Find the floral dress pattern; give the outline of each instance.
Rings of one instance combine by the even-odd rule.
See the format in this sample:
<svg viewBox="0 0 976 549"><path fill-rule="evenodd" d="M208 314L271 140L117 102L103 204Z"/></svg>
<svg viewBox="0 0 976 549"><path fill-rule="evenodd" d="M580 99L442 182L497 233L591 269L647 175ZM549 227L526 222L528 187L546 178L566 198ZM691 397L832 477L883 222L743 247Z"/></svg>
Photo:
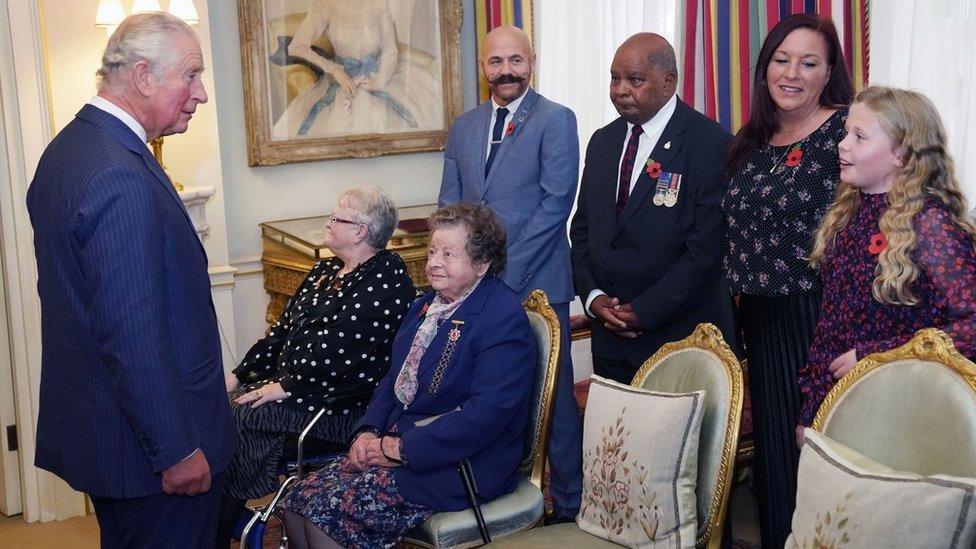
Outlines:
<svg viewBox="0 0 976 549"><path fill-rule="evenodd" d="M820 288L816 272L809 267L807 260L815 231L833 200L839 175L837 144L843 139L847 108L836 111L816 130L805 138L791 145L775 146L764 144L758 147L733 176L721 205L728 224L726 250L723 262L732 293L771 296L811 292Z"/></svg>
<svg viewBox="0 0 976 549"><path fill-rule="evenodd" d="M392 547L403 537L403 533L431 517L436 511L423 505L408 501L402 497L396 487L396 479L391 468L373 467L361 472L353 468L346 457L312 474L287 495L283 503L284 508L308 518L320 529L341 545L352 548Z"/></svg>
<svg viewBox="0 0 976 549"><path fill-rule="evenodd" d="M834 245L823 260L820 272L823 282L823 300L807 366L801 369L799 382L803 400L799 420L802 425L810 425L820 404L835 382L828 368L833 359L853 348L858 359L872 353L891 349L906 343L919 330L926 327L940 328L950 336L961 353L970 358L976 357L976 256L973 239L955 224L947 208L938 199L931 199L913 221L919 242L911 257L920 270L920 276L911 287L919 302L916 306L891 305L875 301L871 292L878 256L879 247L871 238L879 232L878 221L887 208L887 194L861 194L859 207L845 228L838 233Z"/></svg>

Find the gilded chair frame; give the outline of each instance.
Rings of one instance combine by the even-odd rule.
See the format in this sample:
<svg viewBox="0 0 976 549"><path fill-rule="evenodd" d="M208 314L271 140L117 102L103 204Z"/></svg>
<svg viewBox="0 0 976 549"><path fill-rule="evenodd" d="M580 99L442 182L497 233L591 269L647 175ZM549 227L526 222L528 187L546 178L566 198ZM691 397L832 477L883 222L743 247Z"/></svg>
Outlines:
<svg viewBox="0 0 976 549"><path fill-rule="evenodd" d="M728 400L729 412L726 422L725 434L716 488L709 504L706 525L696 540L696 547L718 548L721 544L723 524L732 484L743 404L743 374L738 358L726 343L719 329L711 323L700 323L689 336L681 340L664 344L649 358L645 361L632 380L631 387L642 387L648 376L669 356L677 351L688 349L700 349L712 354L723 367L730 390Z"/></svg>
<svg viewBox="0 0 976 549"><path fill-rule="evenodd" d="M535 444L532 450L532 469L528 479L542 491L553 409L556 381L559 369L559 355L561 351L561 328L557 317L548 300L547 296L543 290L537 289L532 291L523 302L523 306L526 311L536 313L543 317L549 329L550 344L545 378L541 396L541 407L540 420L536 423Z"/></svg>
<svg viewBox="0 0 976 549"><path fill-rule="evenodd" d="M814 419L812 428L819 432L823 432L837 404L845 393L856 385L869 373L890 363L903 360L918 360L938 363L945 366L965 380L970 389L976 394L976 364L966 358L957 351L951 338L943 331L933 328L926 328L918 331L912 339L903 345L892 350L871 354L858 361L851 371L835 384L822 403Z"/></svg>

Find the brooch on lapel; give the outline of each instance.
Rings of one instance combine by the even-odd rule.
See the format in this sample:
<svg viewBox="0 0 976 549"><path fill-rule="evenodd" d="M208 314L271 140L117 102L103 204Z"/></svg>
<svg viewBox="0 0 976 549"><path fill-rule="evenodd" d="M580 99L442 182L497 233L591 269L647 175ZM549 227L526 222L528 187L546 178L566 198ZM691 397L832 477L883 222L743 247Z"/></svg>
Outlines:
<svg viewBox="0 0 976 549"><path fill-rule="evenodd" d="M438 360L437 366L434 372L427 392L434 398L437 394L441 383L446 370L449 364L457 343L461 336L460 327L464 325L464 321L458 320L452 320L453 327L448 333L448 340Z"/></svg>
<svg viewBox="0 0 976 549"><path fill-rule="evenodd" d="M677 203L679 193L683 175L676 173L662 171L657 180L655 187L655 192L652 201L655 206L664 206L669 208L674 207Z"/></svg>
<svg viewBox="0 0 976 549"><path fill-rule="evenodd" d="M513 133L515 128L515 124L514 121L510 121L506 127L505 131L504 136L507 137Z"/></svg>
<svg viewBox="0 0 976 549"><path fill-rule="evenodd" d="M418 316L422 318L426 316L429 306L430 302L426 302L422 307Z"/></svg>

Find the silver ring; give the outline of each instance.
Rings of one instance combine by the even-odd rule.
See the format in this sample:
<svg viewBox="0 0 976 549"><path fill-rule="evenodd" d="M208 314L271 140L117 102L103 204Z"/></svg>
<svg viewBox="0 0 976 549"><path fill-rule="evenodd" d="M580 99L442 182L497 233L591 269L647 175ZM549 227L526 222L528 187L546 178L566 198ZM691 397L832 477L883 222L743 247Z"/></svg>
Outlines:
<svg viewBox="0 0 976 549"><path fill-rule="evenodd" d="M260 399L262 398L261 392L262 391L258 390L254 392L257 396L259 400Z"/></svg>

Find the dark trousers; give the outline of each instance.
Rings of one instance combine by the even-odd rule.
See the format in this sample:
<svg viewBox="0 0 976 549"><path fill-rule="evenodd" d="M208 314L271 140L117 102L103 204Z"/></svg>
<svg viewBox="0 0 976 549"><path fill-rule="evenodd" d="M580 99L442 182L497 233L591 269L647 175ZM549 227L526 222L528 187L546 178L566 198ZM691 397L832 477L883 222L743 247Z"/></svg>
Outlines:
<svg viewBox="0 0 976 549"><path fill-rule="evenodd" d="M620 383L629 385L640 366L631 364L625 359L614 359L600 356L593 354L593 371L598 376L616 381Z"/></svg>
<svg viewBox="0 0 976 549"><path fill-rule="evenodd" d="M166 549L171 548L210 549L214 546L222 488L222 474L213 477L211 488L208 492L194 496L171 496L162 493L143 497L122 499L91 497L101 534L101 549Z"/></svg>
<svg viewBox="0 0 976 549"><path fill-rule="evenodd" d="M571 337L569 326L569 303L551 304L559 321L561 333L560 344L560 359L548 449L550 473L550 489L556 518L573 518L579 513L582 485L582 428L573 385L574 374L570 349Z"/></svg>
<svg viewBox="0 0 976 549"><path fill-rule="evenodd" d="M753 423L756 448L754 470L758 497L760 527L763 547L782 548L791 530L791 521L796 501L796 488L799 453L795 437L800 401L796 372L805 364L819 312L820 293L770 297L750 295L741 295L738 310L748 364Z"/></svg>

